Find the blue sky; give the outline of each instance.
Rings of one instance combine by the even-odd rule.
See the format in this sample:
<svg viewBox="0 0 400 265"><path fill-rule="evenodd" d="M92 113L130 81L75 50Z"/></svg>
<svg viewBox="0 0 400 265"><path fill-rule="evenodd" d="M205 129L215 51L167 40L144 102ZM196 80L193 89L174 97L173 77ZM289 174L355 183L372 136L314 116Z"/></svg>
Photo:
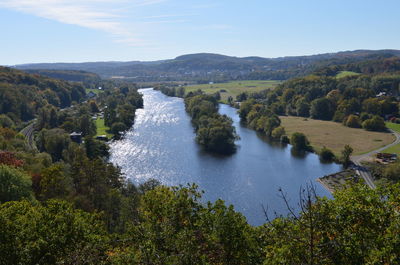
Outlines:
<svg viewBox="0 0 400 265"><path fill-rule="evenodd" d="M210 1L178 0L0 0L0 64L7 65L36 62L67 62L153 60L173 58L182 54L208 52L237 56L252 56L273 57L303 55L359 49L400 49L400 0L334 0L330 1L320 0L216 0Z"/></svg>

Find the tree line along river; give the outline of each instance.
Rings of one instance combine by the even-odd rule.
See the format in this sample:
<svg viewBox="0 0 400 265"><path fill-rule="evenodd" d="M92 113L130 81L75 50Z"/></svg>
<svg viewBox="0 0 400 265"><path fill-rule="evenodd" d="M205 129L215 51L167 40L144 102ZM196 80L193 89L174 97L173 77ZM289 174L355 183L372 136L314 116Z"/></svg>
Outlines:
<svg viewBox="0 0 400 265"><path fill-rule="evenodd" d="M325 164L320 162L318 156L310 153L302 157L292 156L290 146L284 147L276 143L271 143L261 135L241 125L237 110L227 105L221 104L219 112L232 118L240 139L236 142L238 149L236 153L230 156L223 156L213 155L202 151L195 141L195 134L189 118L185 111L183 100L179 98L165 96L161 92L150 89L141 89L144 101L144 109L138 109L134 127L126 133L124 139L111 143L111 162L119 165L128 178L135 183L141 183L152 178L159 180L164 185L185 185L189 183L196 183L201 189L205 191L204 200L210 200L223 199L228 204L233 204L236 210L244 214L251 225L259 225L265 222L262 205L269 210L270 215L287 213L286 207L282 199L278 196L280 187L286 193L292 206L296 207L301 187L311 183L315 185L318 194L322 196L331 196L316 180L316 178L339 171L342 166L335 164Z"/></svg>

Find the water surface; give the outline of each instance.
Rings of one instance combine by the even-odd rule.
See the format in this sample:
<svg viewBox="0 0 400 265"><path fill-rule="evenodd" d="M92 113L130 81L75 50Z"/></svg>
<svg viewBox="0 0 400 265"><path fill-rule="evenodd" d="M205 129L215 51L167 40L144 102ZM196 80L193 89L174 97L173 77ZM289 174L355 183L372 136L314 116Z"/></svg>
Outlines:
<svg viewBox="0 0 400 265"><path fill-rule="evenodd" d="M279 145L269 143L254 131L240 125L240 120L235 109L225 105L220 105L220 113L225 114L232 118L237 131L241 139L237 142L238 150L233 156L217 156L206 153L194 142L195 135L188 116L184 109L183 100L179 98L167 97L160 92L149 89L143 89L139 91L144 94L144 109L137 110L137 114L134 127L128 132L123 140L114 142L111 146L111 161L119 165L128 178L135 183L141 183L149 179L154 178L166 185L175 185L191 183L196 183L205 191L204 198L213 201L220 198L235 206L236 210L242 212L252 225L259 225L265 222L262 206L268 207L270 215L275 211L280 214L287 214L286 207L278 195L278 191L281 187L291 200L294 207L298 199L300 187L310 182L315 184L319 195L326 196L330 195L314 180L318 177L340 171L340 166L335 164L322 164L316 155L308 154L304 157L296 157L291 154L290 146L283 147Z"/></svg>

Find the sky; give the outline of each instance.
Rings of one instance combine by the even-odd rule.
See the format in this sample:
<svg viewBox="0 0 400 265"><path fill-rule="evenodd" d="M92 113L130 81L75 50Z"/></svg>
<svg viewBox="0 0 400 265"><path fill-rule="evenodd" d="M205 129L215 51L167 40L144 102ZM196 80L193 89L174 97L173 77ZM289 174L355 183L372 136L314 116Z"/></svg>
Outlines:
<svg viewBox="0 0 400 265"><path fill-rule="evenodd" d="M122 61L148 61L174 58L179 55L204 52L215 53L241 57L250 56L275 57L305 55L360 49L400 49L400 0L394 0L200 0L0 0L0 65L12 65L26 63L53 62Z"/></svg>

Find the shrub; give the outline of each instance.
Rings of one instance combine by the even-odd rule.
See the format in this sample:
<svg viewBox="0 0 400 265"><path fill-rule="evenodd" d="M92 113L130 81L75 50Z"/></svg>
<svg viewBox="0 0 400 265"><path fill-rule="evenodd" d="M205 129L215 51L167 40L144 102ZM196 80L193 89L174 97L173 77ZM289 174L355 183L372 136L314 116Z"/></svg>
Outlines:
<svg viewBox="0 0 400 265"><path fill-rule="evenodd" d="M294 150L299 151L309 151L312 149L307 138L303 133L296 132L294 133L293 133L291 137L290 142L292 145Z"/></svg>
<svg viewBox="0 0 400 265"><path fill-rule="evenodd" d="M282 136L285 135L285 131L284 127L280 126L272 130L271 136L275 139L281 139Z"/></svg>
<svg viewBox="0 0 400 265"><path fill-rule="evenodd" d="M373 118L365 120L362 124L362 127L367 130L370 131L382 131L386 130L386 126L384 120L379 116L375 115Z"/></svg>
<svg viewBox="0 0 400 265"><path fill-rule="evenodd" d="M333 152L329 149L324 146L321 150L319 154L320 160L329 162L334 160L335 156Z"/></svg>
<svg viewBox="0 0 400 265"><path fill-rule="evenodd" d="M345 126L346 125L348 127L355 128L359 128L361 127L361 123L359 117L355 115L349 115L347 119L346 120Z"/></svg>
<svg viewBox="0 0 400 265"><path fill-rule="evenodd" d="M111 129L111 133L116 134L114 135L118 135L123 132L127 130L128 129L126 125L124 123L120 122L116 122L112 124Z"/></svg>
<svg viewBox="0 0 400 265"><path fill-rule="evenodd" d="M290 140L287 135L282 135L281 139L280 137L280 142L284 144L286 144L290 143Z"/></svg>

